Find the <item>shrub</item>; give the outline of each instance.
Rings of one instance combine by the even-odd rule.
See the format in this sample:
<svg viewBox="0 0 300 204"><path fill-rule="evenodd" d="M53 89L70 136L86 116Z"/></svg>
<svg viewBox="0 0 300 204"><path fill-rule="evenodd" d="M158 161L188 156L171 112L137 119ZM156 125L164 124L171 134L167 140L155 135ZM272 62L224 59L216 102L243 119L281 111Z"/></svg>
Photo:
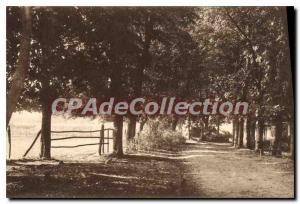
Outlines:
<svg viewBox="0 0 300 204"><path fill-rule="evenodd" d="M136 136L133 141L132 140L128 146L129 151L133 151L144 150L148 151L153 150L174 150L178 149L179 145L180 145L185 142L185 139L180 132L171 130L170 125L168 125L168 121L163 119L150 119L147 123L147 127L142 132L137 135Z"/></svg>
<svg viewBox="0 0 300 204"><path fill-rule="evenodd" d="M222 136L228 140L228 142L230 138L231 140L232 136L232 132L231 134L229 131L222 131Z"/></svg>
<svg viewBox="0 0 300 204"><path fill-rule="evenodd" d="M205 141L214 142L218 142L222 143L225 142L229 142L229 139L232 138L232 134L230 132L226 131L222 131L223 133L220 132L219 136L216 131L212 131L208 133L207 132L204 138L202 139Z"/></svg>

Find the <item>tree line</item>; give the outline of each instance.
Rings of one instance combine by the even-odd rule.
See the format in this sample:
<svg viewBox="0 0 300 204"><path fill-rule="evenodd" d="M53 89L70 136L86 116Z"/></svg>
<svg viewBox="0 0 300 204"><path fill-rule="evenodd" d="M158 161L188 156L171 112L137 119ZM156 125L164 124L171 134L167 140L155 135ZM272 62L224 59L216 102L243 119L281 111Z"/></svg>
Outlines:
<svg viewBox="0 0 300 204"><path fill-rule="evenodd" d="M247 101L251 104L249 113L245 116L201 116L197 117L185 116L184 120L192 120L202 126L206 130L211 122L219 124L225 121L233 121L233 144L238 148L243 147L246 135L246 147L263 151L263 135L266 124L275 124L275 141L273 147L273 155L281 155L283 138L283 125L287 123L291 128L291 138L293 138L293 127L294 121L292 76L291 76L286 8L282 7L205 8L187 7L7 7L7 83L7 111L6 124L8 125L13 112L17 110L37 110L42 112L41 137L41 158L51 158L51 103L55 98L78 96L102 98L113 97L123 100L127 97L145 97L174 96L189 101L212 97L234 101ZM148 120L147 116L121 115L112 116L114 127L114 155L123 156L123 121L127 121L127 139L132 140L137 134L137 122L140 122L140 131ZM176 130L179 117L169 116L171 129Z"/></svg>

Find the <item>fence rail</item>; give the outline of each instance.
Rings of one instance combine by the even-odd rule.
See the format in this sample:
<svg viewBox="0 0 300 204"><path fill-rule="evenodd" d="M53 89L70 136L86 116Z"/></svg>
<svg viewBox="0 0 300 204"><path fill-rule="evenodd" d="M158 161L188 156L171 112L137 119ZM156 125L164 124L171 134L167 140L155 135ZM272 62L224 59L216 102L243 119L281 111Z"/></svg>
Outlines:
<svg viewBox="0 0 300 204"><path fill-rule="evenodd" d="M87 136L75 135L64 137L55 138L51 138L51 141L67 140L74 139L99 139L99 142L95 143L82 144L76 145L63 145L51 146L51 148L74 148L86 146L98 145L99 147L98 151L99 155L104 154L105 152L105 145L107 145L107 149L106 147L107 152L109 152L109 146L110 142L108 142L114 138L110 136L110 131L112 132L115 130L111 128L104 128L104 125L102 125L100 130L96 130L84 131L77 130L57 131L51 131L51 133L61 134L70 133L92 133L99 132L99 136ZM28 156L27 155L33 147L36 142L40 136L41 134L41 129L37 134L31 145L29 147L23 156L24 157ZM106 138L104 135L106 130L107 134Z"/></svg>

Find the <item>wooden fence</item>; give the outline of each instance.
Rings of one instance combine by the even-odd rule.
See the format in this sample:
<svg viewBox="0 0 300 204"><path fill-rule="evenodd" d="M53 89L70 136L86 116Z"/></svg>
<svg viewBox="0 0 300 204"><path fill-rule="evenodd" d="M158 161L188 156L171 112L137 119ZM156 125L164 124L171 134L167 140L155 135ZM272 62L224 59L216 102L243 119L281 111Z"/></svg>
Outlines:
<svg viewBox="0 0 300 204"><path fill-rule="evenodd" d="M51 134L51 141L69 140L74 139L98 139L99 141L100 142L75 145L63 145L51 146L51 148L75 148L79 147L97 145L99 146L98 151L99 155L104 154L105 152L105 144L106 146L106 151L108 154L109 150L110 140L113 140L113 137L112 137L114 129L109 128L105 129L103 124L100 130L82 131L77 130L63 131L51 131L51 133L60 134L73 133L79 134L70 136L54 138L53 139ZM26 157L40 136L41 134L41 129L37 134L31 145L29 147L23 156L24 157ZM99 136L85 136L79 135L81 133L96 133L94 132L99 132ZM105 132L107 133L105 137Z"/></svg>

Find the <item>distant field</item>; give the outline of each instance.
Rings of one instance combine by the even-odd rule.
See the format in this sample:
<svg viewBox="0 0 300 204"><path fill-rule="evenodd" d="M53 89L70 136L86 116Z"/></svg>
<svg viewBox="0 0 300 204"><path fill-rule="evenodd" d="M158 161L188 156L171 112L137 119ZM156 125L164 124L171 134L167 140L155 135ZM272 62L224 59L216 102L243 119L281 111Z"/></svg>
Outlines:
<svg viewBox="0 0 300 204"><path fill-rule="evenodd" d="M12 136L12 150L11 159L21 159L23 155L31 144L41 127L41 113L34 112L32 113L25 111L13 113L13 115L10 123ZM52 116L52 131L57 130L57 131L70 130L97 130L101 129L101 126L104 122L105 128L113 128L113 122L105 122L99 119L81 118L71 119L73 118L65 118L61 116ZM52 149L52 158L58 159L75 161L89 161L98 160L98 144L93 146L91 146L63 149ZM51 142L53 146L64 145L64 146L71 145L69 146L99 142L98 138L94 139L76 139L55 141ZM99 136L99 133L67 133L59 134L53 133L51 138L71 136ZM40 150L40 141L38 140L35 145L29 153L26 158L38 158ZM231 124L224 124L219 128L224 131L231 131ZM123 143L126 148L126 137L123 137ZM126 131L127 126L124 122L124 136ZM112 151L112 142L111 140L109 150ZM8 140L7 142L7 159L8 157ZM139 128L139 124L137 124L137 128Z"/></svg>
<svg viewBox="0 0 300 204"><path fill-rule="evenodd" d="M14 114L10 123L12 136L12 152L11 159L20 159L26 151L34 139L41 126L41 114L39 113L20 112ZM103 121L96 119L92 120L88 118L84 118L68 119L62 117L54 116L52 118L52 130L62 131L65 130L100 130L103 123ZM96 160L99 158L98 153L98 145L93 145L95 146L91 146L72 148L61 149L52 148L52 154L53 158L57 159L70 160ZM52 146L62 146L60 145L69 146L78 145L82 144L95 143L99 142L98 138L94 139L72 139L68 140L52 141ZM99 136L99 132L94 133L65 133L61 134L55 133L52 134L52 138L64 137L71 136ZM40 141L38 140L35 145L29 153L26 158L38 158L40 150ZM104 122L105 128L112 128L113 126L112 122ZM109 149L111 153L112 147L112 142L110 139L110 145ZM7 159L8 157L8 139L7 141ZM124 123L124 134L126 130L126 125Z"/></svg>

